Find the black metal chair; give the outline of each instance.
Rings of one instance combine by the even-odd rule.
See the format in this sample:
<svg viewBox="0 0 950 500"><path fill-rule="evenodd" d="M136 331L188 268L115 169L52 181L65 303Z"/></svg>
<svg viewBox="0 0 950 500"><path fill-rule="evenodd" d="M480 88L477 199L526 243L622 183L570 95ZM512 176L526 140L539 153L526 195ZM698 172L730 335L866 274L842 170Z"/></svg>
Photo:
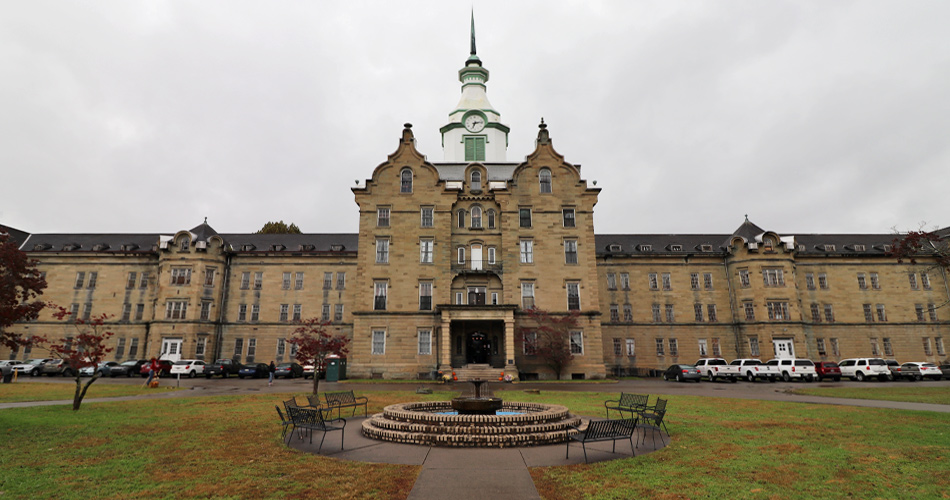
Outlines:
<svg viewBox="0 0 950 500"><path fill-rule="evenodd" d="M660 433L662 443L666 444L661 428L669 435L669 432L664 421L666 412L667 400L658 397L656 405L650 407L640 415L640 423L638 426L651 431L651 438L655 447L655 434ZM645 443L645 439L646 433L644 432L641 443Z"/></svg>
<svg viewBox="0 0 950 500"><path fill-rule="evenodd" d="M276 409L281 420L282 430L281 438L283 442L284 441L288 431L288 427L293 427L293 421L288 418L285 418L284 414L281 410L279 406L275 405L275 409ZM291 429L291 436L293 432L293 429Z"/></svg>

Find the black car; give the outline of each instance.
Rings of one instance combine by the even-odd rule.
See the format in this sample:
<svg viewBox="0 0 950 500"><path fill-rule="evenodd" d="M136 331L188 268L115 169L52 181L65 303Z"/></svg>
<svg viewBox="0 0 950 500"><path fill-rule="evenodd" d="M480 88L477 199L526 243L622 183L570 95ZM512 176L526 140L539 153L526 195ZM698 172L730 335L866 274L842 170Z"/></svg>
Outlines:
<svg viewBox="0 0 950 500"><path fill-rule="evenodd" d="M134 374L139 374L141 370L142 365L147 364L149 360L130 360L121 363L118 367L112 367L111 374L114 376L123 376L130 377Z"/></svg>
<svg viewBox="0 0 950 500"><path fill-rule="evenodd" d="M700 383L702 375L694 365L682 364L674 364L665 370L662 375L663 380L674 380L678 382L693 380Z"/></svg>
<svg viewBox="0 0 950 500"><path fill-rule="evenodd" d="M232 359L225 359L218 359L213 363L208 363L205 368L205 377L210 378L215 375L220 375L224 378L228 378L231 375L239 375L240 370L243 368L243 365Z"/></svg>
<svg viewBox="0 0 950 500"><path fill-rule="evenodd" d="M294 378L303 376L303 367L297 363L293 362L286 362L284 363L277 364L275 374L275 378Z"/></svg>
<svg viewBox="0 0 950 500"><path fill-rule="evenodd" d="M242 366L238 373L239 378L243 379L247 377L258 378L268 377L269 373L269 365L262 363L253 363Z"/></svg>

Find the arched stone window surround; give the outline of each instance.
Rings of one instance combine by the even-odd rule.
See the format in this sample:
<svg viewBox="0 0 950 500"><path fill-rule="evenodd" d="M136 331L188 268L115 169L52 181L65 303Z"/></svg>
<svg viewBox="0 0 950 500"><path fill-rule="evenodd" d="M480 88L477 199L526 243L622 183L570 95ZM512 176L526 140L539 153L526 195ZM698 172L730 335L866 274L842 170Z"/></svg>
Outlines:
<svg viewBox="0 0 950 500"><path fill-rule="evenodd" d="M413 187L413 174L412 170L408 167L404 167L400 172L400 193L412 193Z"/></svg>

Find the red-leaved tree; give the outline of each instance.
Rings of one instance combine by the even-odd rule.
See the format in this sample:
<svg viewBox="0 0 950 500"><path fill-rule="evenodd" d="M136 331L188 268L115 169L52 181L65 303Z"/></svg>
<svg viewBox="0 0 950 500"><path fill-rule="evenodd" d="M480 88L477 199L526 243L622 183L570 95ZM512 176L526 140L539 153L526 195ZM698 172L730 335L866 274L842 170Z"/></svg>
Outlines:
<svg viewBox="0 0 950 500"><path fill-rule="evenodd" d="M519 327L518 332L521 339L525 344L525 352L529 355L533 354L539 360L554 371L557 378L560 378L563 370L574 358L570 346L570 332L576 329L579 314L576 310L568 314L561 314L555 315L541 309L533 308L525 311L530 319L529 326Z"/></svg>
<svg viewBox="0 0 950 500"><path fill-rule="evenodd" d="M53 315L57 320L68 321L76 331L76 335L62 338L58 344L51 344L49 348L51 354L64 360L75 375L76 388L73 403L73 410L78 410L82 401L91 385L101 376L101 372L94 368L93 377L83 386L80 374L80 369L88 366L97 367L105 360L106 354L112 352L114 348L106 348L105 343L114 333L105 329L105 321L112 315L103 314L92 317L90 319L72 318L72 313L58 305L57 310Z"/></svg>
<svg viewBox="0 0 950 500"><path fill-rule="evenodd" d="M309 364L314 365L313 387L312 391L314 395L318 394L319 380L326 368L326 358L330 355L344 356L348 351L347 346L350 340L344 335L331 335L328 331L329 322L314 318L310 318L301 322L287 341L296 347L295 360L302 365Z"/></svg>
<svg viewBox="0 0 950 500"><path fill-rule="evenodd" d="M0 343L12 350L43 342L44 338L27 336L7 331L7 328L17 322L35 320L46 304L37 298L48 285L36 267L36 261L28 258L10 238L9 234L0 234Z"/></svg>
<svg viewBox="0 0 950 500"><path fill-rule="evenodd" d="M946 241L935 232L921 231L909 231L902 236L893 240L892 248L888 255L896 258L898 262L902 264L905 260L913 264L917 264L918 259L925 258L934 260L936 266L950 269L950 250Z"/></svg>

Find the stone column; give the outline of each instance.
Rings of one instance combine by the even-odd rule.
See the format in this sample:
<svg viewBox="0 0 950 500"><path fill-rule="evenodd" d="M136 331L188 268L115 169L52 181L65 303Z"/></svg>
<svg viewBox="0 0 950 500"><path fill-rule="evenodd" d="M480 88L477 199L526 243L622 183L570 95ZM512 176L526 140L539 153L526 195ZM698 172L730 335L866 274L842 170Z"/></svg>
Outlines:
<svg viewBox="0 0 950 500"><path fill-rule="evenodd" d="M451 348L451 319L449 318L443 313L441 331L441 348L439 369L445 371L451 369L451 357L452 353Z"/></svg>
<svg viewBox="0 0 950 500"><path fill-rule="evenodd" d="M518 380L518 370L515 364L515 336L514 315L513 311L508 311L505 316L505 355L506 361L504 370L505 376L510 376L514 380Z"/></svg>

